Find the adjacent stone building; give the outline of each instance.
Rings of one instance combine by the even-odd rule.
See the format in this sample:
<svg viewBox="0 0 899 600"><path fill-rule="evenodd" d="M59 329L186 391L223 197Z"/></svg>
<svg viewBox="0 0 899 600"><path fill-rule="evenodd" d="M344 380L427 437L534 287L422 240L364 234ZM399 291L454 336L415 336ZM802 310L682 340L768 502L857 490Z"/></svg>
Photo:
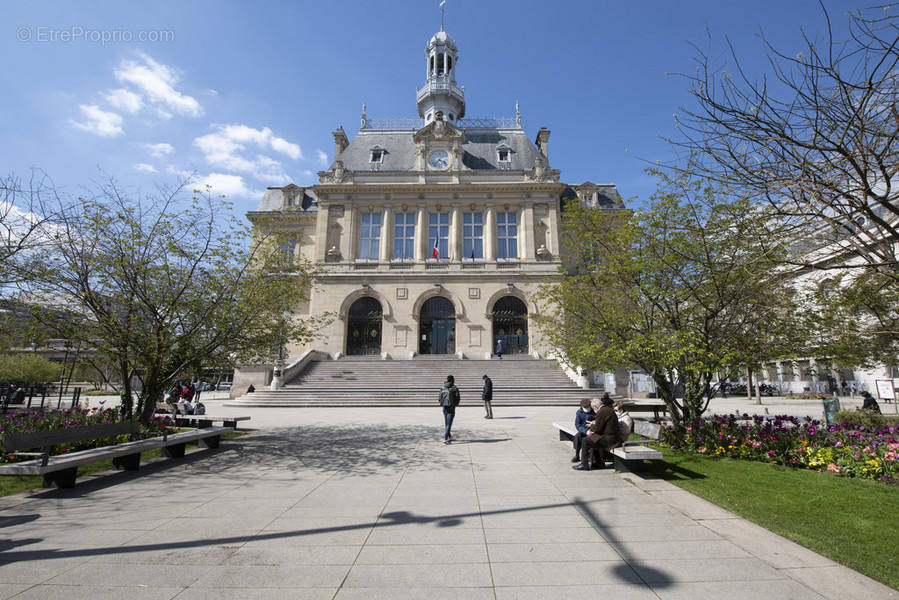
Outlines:
<svg viewBox="0 0 899 600"><path fill-rule="evenodd" d="M268 188L256 211L247 214L256 229L278 230L289 239L282 246L288 260L306 257L325 268L303 314L335 313L337 317L311 348L287 348L287 365L312 348L336 358L345 355L376 355L401 361L428 354L456 355L466 358L489 358L502 339L505 354L545 355L549 349L529 321L540 309L532 297L537 286L558 276L560 261L559 221L563 198L578 196L588 206L622 207L615 186L586 183L571 187L560 181L560 171L550 165L549 130L541 126L532 140L524 130L517 103L514 117L503 119L466 118L465 88L457 83L458 50L453 39L442 29L426 43L426 79L416 96L419 119L378 120L367 117L364 104L359 132L351 141L341 127L334 132L334 160L328 169L318 174L319 184L305 188L292 185ZM260 370L243 369L235 383L237 390L251 383L267 385L272 367Z"/></svg>

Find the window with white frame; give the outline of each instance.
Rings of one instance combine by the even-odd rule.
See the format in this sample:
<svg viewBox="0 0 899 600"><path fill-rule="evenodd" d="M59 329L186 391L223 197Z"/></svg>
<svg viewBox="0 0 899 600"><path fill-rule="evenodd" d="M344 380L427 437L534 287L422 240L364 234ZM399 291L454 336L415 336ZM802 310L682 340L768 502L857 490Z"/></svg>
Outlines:
<svg viewBox="0 0 899 600"><path fill-rule="evenodd" d="M376 147L371 148L370 161L373 164L379 164L383 162L384 155L385 151L384 149L376 146Z"/></svg>
<svg viewBox="0 0 899 600"><path fill-rule="evenodd" d="M281 256L279 262L282 267L285 267L293 265L295 260L295 255L297 243L295 240L286 240L281 243Z"/></svg>
<svg viewBox="0 0 899 600"><path fill-rule="evenodd" d="M377 260L379 256L381 213L371 212L373 213L362 213L361 216L358 259L366 260Z"/></svg>
<svg viewBox="0 0 899 600"><path fill-rule="evenodd" d="M503 260L514 259L518 257L517 242L517 212L497 212L497 258Z"/></svg>
<svg viewBox="0 0 899 600"><path fill-rule="evenodd" d="M484 255L483 250L483 212L467 212L463 214L463 257L473 260L478 259L483 259Z"/></svg>
<svg viewBox="0 0 899 600"><path fill-rule="evenodd" d="M500 163L511 163L511 149L506 146L500 146L497 150L497 158Z"/></svg>
<svg viewBox="0 0 899 600"><path fill-rule="evenodd" d="M414 256L415 213L396 213L394 225L394 249L393 258L396 260L412 260Z"/></svg>
<svg viewBox="0 0 899 600"><path fill-rule="evenodd" d="M447 212L429 214L429 248L427 257L431 259L444 260L448 259L449 233L450 214ZM434 251L437 248L436 257Z"/></svg>

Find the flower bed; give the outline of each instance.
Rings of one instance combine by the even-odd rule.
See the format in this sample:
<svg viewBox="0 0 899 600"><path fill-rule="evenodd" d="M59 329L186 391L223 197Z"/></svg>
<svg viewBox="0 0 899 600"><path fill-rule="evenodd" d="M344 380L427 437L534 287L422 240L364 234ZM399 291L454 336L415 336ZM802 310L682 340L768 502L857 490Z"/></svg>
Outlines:
<svg viewBox="0 0 899 600"><path fill-rule="evenodd" d="M777 416L772 420L744 414L741 418L733 415L711 417L694 421L681 433L671 427L663 428L659 441L670 447L700 454L768 462L828 472L841 476L864 478L899 484L899 431L896 426L871 427L842 424L827 426L816 420L803 420L788 416Z"/></svg>
<svg viewBox="0 0 899 600"><path fill-rule="evenodd" d="M0 415L0 433L13 433L18 434L56 430L65 428L114 423L120 419L116 409L88 409L75 408L69 410L42 412L23 412ZM140 424L138 438L140 439L162 435L172 424L168 417L155 417L147 427ZM54 448L52 454L57 455L109 444L101 439L61 445ZM0 454L0 464L30 459L28 457L12 457ZM130 436L119 436L115 443L127 441Z"/></svg>

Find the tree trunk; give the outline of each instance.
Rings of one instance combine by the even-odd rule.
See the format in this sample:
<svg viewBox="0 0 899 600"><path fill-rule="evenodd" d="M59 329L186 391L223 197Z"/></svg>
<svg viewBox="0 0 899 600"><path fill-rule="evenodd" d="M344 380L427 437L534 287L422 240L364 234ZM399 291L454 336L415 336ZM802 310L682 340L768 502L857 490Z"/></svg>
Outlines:
<svg viewBox="0 0 899 600"><path fill-rule="evenodd" d="M746 367L747 379L747 400L750 401L752 400L752 371L751 367Z"/></svg>

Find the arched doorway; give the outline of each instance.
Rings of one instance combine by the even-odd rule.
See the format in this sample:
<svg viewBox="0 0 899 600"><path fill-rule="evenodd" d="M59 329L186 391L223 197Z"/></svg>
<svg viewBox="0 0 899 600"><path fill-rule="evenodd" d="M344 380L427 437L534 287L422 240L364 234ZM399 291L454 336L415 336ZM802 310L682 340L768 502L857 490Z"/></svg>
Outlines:
<svg viewBox="0 0 899 600"><path fill-rule="evenodd" d="M348 312L347 323L347 332L346 355L376 355L381 353L382 309L379 301L371 297L362 297L355 301L351 306Z"/></svg>
<svg viewBox="0 0 899 600"><path fill-rule="evenodd" d="M419 354L455 354L455 311L452 302L445 297L437 296L429 299L422 305L419 320Z"/></svg>
<svg viewBox="0 0 899 600"><path fill-rule="evenodd" d="M493 352L499 339L503 339L503 354L528 354L528 314L526 304L520 299L512 295L502 297L494 304L493 313Z"/></svg>

